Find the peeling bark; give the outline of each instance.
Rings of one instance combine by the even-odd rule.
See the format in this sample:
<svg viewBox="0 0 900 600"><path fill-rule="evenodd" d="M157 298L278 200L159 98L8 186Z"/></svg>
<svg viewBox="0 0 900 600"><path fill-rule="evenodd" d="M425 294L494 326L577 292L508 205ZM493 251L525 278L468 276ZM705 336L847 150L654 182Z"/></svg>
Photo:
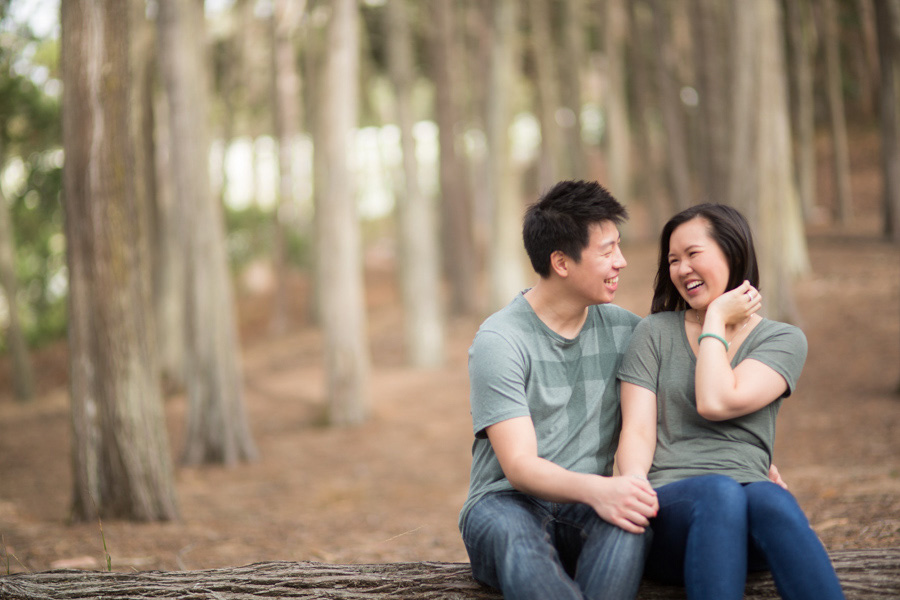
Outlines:
<svg viewBox="0 0 900 600"><path fill-rule="evenodd" d="M177 597L183 599L247 600L257 598L375 599L390 598L465 600L497 600L502 597L498 591L480 585L472 578L469 564L432 562L344 565L335 565L307 562L266 562L241 567L179 572L100 572L69 570L17 574L0 577L0 597L11 600L103 598L109 600ZM847 600L871 600L897 597L900 592L900 548L836 551L831 556L844 590ZM777 598L778 594L769 573L754 573L749 576L745 592L745 599ZM683 588L643 582L637 600L676 600L685 598Z"/></svg>

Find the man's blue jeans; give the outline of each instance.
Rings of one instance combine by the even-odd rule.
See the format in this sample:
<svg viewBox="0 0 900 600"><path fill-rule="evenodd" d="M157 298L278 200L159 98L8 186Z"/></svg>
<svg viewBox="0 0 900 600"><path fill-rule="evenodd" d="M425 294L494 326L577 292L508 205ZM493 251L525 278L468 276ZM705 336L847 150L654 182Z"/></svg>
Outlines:
<svg viewBox="0 0 900 600"><path fill-rule="evenodd" d="M489 494L477 502L467 514L462 527L462 534L476 580L502 591L505 599L524 599L555 600L576 599L633 600L637 592L650 539L649 531L642 535L631 534L601 519L590 506L578 503L566 504L551 503L514 491Z"/></svg>
<svg viewBox="0 0 900 600"><path fill-rule="evenodd" d="M737 483L734 479L720 475L707 475L667 484L657 489L660 507L658 516L651 520L653 541L645 572L649 578L671 583L684 583L689 600L742 600L748 570L770 569L780 596L786 600L830 600L844 597L828 555L797 502L790 493L772 482Z"/></svg>

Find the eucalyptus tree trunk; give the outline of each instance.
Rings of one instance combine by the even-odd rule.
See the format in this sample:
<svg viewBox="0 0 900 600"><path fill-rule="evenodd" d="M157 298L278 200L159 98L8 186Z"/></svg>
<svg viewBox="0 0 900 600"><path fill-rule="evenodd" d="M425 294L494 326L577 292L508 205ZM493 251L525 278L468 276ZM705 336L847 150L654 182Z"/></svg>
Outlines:
<svg viewBox="0 0 900 600"><path fill-rule="evenodd" d="M557 123L557 111L560 105L558 93L560 82L556 75L555 45L553 38L550 6L546 0L529 0L527 14L530 27L530 50L534 71L533 83L535 88L537 117L540 124L541 150L538 165L538 185L540 189L548 189L559 180L563 168L562 133ZM514 56L515 48L514 40L517 30L515 21L508 25L505 21L515 17L515 7L507 6L508 2L494 3L495 26L494 30L495 50L498 60L494 68L497 73L492 78L490 98L497 93L502 94L502 100L489 100L491 105L505 104L504 110L505 122L497 124L504 126L503 135L508 137L510 94L515 65L506 56Z"/></svg>
<svg viewBox="0 0 900 600"><path fill-rule="evenodd" d="M208 165L209 148L208 117L208 76L205 59L203 3L199 1L159 0L157 20L161 68L167 94L173 187L179 218L179 237L185 265L186 310L186 381L188 404L186 436L182 460L187 464L220 463L230 465L256 458L257 451L250 432L244 406L241 366L233 291L226 251L223 208L211 192Z"/></svg>
<svg viewBox="0 0 900 600"><path fill-rule="evenodd" d="M793 0L784 3L786 11L786 28L790 62L789 77L794 146L794 158L799 190L804 217L808 223L812 217L816 207L816 168L813 70L812 59L814 55L815 39L815 25L809 0Z"/></svg>
<svg viewBox="0 0 900 600"><path fill-rule="evenodd" d="M582 136L582 122L581 118L582 98L581 70L586 52L585 16L586 12L583 0L568 0L560 5L562 25L562 52L558 54L561 88L561 105L570 113L571 123L565 123L563 127L564 138L568 156L568 164L562 175L566 178L583 179L588 177L588 170L585 145Z"/></svg>
<svg viewBox="0 0 900 600"><path fill-rule="evenodd" d="M744 46L737 52L746 52L743 68L749 73L751 96L747 103L741 106L734 119L750 122L751 130L747 138L736 140L740 144L746 144L744 170L749 175L741 192L745 199L737 203L747 214L754 230L761 277L761 290L765 297L765 310L770 318L796 322L798 317L792 291L792 282L810 269L799 198L793 173L785 60L782 41L782 14L779 0L757 0L753 2L736 4L737 14L736 46Z"/></svg>
<svg viewBox="0 0 900 600"><path fill-rule="evenodd" d="M608 169L608 180L609 188L618 200L625 204L629 202L631 195L631 140L625 65L625 41L629 34L629 20L624 0L606 0L605 15L605 49L607 65L607 75L605 100L606 114L606 141L605 146Z"/></svg>
<svg viewBox="0 0 900 600"><path fill-rule="evenodd" d="M682 210L693 204L693 198L685 119L679 92L679 83L676 78L674 45L667 15L672 6L659 0L648 0L653 15L654 47L656 51L655 77L658 93L666 146L666 168L676 210Z"/></svg>
<svg viewBox="0 0 900 600"><path fill-rule="evenodd" d="M525 261L521 236L522 215L524 208L511 162L509 136L512 108L512 92L518 65L517 38L519 13L517 3L506 0L492 4L493 31L487 99L488 187L493 206L489 244L489 298L491 311L497 310L510 302L526 285L524 270Z"/></svg>
<svg viewBox="0 0 900 600"><path fill-rule="evenodd" d="M274 292L270 328L275 334L281 334L286 330L288 323L287 265L284 215L295 206L292 149L299 127L300 80L297 66L294 41L299 22L305 10L305 1L274 0L271 17L272 71L274 128L278 146L278 172L279 178L278 197L273 219L273 257L276 285Z"/></svg>
<svg viewBox="0 0 900 600"><path fill-rule="evenodd" d="M398 215L400 238L400 280L404 311L404 327L407 363L417 367L435 367L444 363L444 345L445 333L440 285L440 263L434 205L419 185L415 140L413 134L414 118L412 102L413 83L415 74L412 39L410 28L408 0L389 0L387 4L387 17L388 65L396 96L396 119L400 130L403 161L403 191L399 194Z"/></svg>
<svg viewBox="0 0 900 600"><path fill-rule="evenodd" d="M900 104L900 0L875 0L875 8L881 76L879 108L882 142L882 161L884 177L884 234L890 239L900 242L900 116L898 108Z"/></svg>
<svg viewBox="0 0 900 600"><path fill-rule="evenodd" d="M457 68L463 63L457 36L455 7L452 0L433 0L429 5L432 23L431 44L435 90L436 116L439 133L442 240L444 268L448 275L450 296L448 309L453 314L474 314L478 312L476 255L474 243L472 211L468 196L465 158L458 149L461 145L457 130L461 122L459 95L462 83Z"/></svg>
<svg viewBox="0 0 900 600"><path fill-rule="evenodd" d="M361 241L355 203L356 191L349 162L350 144L358 119L359 73L359 18L356 0L334 0L328 31L328 51L324 73L323 96L319 109L323 127L321 153L327 172L317 210L319 271L325 344L326 389L330 423L337 425L351 425L363 422L369 414L368 383L369 360L363 279Z"/></svg>
<svg viewBox="0 0 900 600"><path fill-rule="evenodd" d="M846 122L842 84L842 70L839 45L839 28L836 4L835 0L821 0L822 20L822 41L825 57L827 102L832 141L833 166L835 189L835 213L839 222L846 225L853 217L853 211L851 191L849 155Z"/></svg>
<svg viewBox="0 0 900 600"><path fill-rule="evenodd" d="M731 4L712 0L693 0L691 7L694 48L694 62L696 66L696 85L699 96L697 127L699 133L697 142L699 146L697 166L701 190L698 200L727 203L729 187L729 162L732 120L730 115L731 95L729 72L730 66L730 52Z"/></svg>
<svg viewBox="0 0 900 600"><path fill-rule="evenodd" d="M66 156L63 185L69 280L69 344L72 417L73 517L79 520L93 520L99 516L149 521L177 518L173 476L163 413L152 330L147 233L147 207L141 204L140 173L134 163L136 148L132 129L130 56L131 10L129 2L68 0L61 5L61 58L63 77L63 143Z"/></svg>
<svg viewBox="0 0 900 600"><path fill-rule="evenodd" d="M728 203L742 212L752 225L758 223L758 210L759 184L756 148L759 126L758 122L762 107L757 106L760 82L758 70L758 31L760 26L757 12L746 5L735 6L735 27L731 42L732 47L731 80L733 112L732 143L731 147Z"/></svg>
<svg viewBox="0 0 900 600"><path fill-rule="evenodd" d="M17 401L28 402L34 398L34 381L27 343L20 323L17 299L18 293L18 285L15 266L15 246L14 235L7 201L0 185L0 287L6 299L8 308L8 323L6 333L7 346L12 360L12 370L13 388ZM4 163L4 149L0 139L0 174Z"/></svg>
<svg viewBox="0 0 900 600"><path fill-rule="evenodd" d="M874 117L878 110L879 69L878 46L876 27L876 19L873 0L855 0L854 6L857 23L858 43L853 45L854 54L855 76L858 81L858 98L856 103L866 117Z"/></svg>
<svg viewBox="0 0 900 600"><path fill-rule="evenodd" d="M431 562L368 564L333 564L282 561L278 562L259 562L245 566L189 571L162 571L114 572L70 570L17 573L0 578L0 595L6 600L32 600L40 598L127 600L149 600L174 597L213 598L220 600L252 600L276 597L284 599L343 598L364 600L502 600L501 592L474 580L470 563ZM900 593L900 548L831 551L830 557L848 600L875 600L896 599ZM760 600L778 597L778 591L769 571L756 571L748 574L744 595L745 600ZM685 598L684 587L643 580L634 600L672 600Z"/></svg>
<svg viewBox="0 0 900 600"><path fill-rule="evenodd" d="M644 199L649 217L647 226L651 237L656 236L672 213L666 201L669 195L662 180L664 171L662 154L663 144L658 115L659 98L651 79L653 68L650 44L644 43L631 43L629 47L629 62L632 67L634 101L636 154L642 158L641 177L635 179L635 196ZM652 40L652 16L646 2L631 2L629 8L635 40Z"/></svg>

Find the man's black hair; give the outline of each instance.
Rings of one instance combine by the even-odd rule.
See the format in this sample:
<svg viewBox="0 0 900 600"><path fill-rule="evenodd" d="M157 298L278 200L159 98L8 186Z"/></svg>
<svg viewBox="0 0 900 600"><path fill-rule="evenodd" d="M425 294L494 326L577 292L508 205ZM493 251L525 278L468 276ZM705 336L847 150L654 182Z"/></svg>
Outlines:
<svg viewBox="0 0 900 600"><path fill-rule="evenodd" d="M549 277L551 269L550 255L557 250L562 252L577 262L581 259L582 250L589 244L591 226L606 221L619 225L627 219L627 210L599 183L591 181L567 181L557 183L541 196L539 200L527 208L523 222L523 241L534 270L543 278Z"/></svg>

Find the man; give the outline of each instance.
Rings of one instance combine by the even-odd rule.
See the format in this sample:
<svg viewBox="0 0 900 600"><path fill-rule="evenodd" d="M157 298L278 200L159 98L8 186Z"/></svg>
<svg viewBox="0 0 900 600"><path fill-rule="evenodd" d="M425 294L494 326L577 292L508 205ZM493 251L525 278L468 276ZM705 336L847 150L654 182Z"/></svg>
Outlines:
<svg viewBox="0 0 900 600"><path fill-rule="evenodd" d="M460 515L460 527L476 579L501 590L507 599L634 598L639 585L649 536L645 529L658 508L655 492L644 479L611 476L621 417L615 373L639 317L610 303L614 299L620 271L626 267L617 227L626 217L626 210L598 183L566 180L554 186L526 212L523 229L524 245L540 281L482 324L469 351L470 395L475 437L469 495Z"/></svg>

